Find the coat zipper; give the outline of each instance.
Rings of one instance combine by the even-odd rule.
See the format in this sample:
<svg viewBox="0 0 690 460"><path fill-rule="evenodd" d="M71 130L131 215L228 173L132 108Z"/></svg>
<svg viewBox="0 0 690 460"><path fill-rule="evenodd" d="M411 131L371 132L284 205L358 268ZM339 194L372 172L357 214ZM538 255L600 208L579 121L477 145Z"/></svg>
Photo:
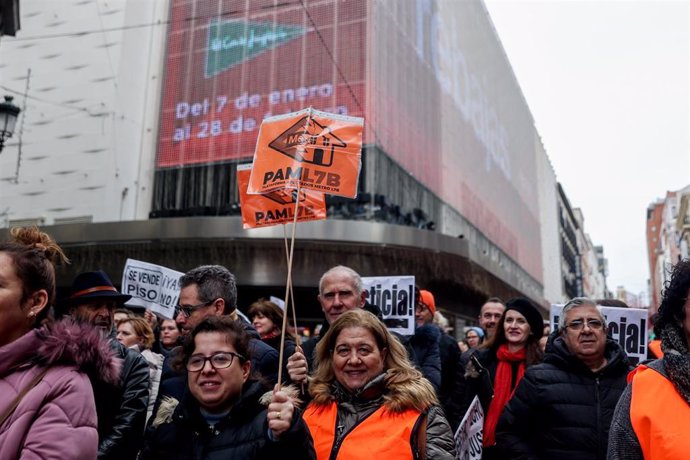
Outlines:
<svg viewBox="0 0 690 460"><path fill-rule="evenodd" d="M331 451L331 455L329 456L329 460L335 460L337 457L340 448L343 442L347 435L353 431L356 427L380 409L380 405L374 411L367 415L356 423L346 432L340 437L335 436L333 446ZM337 434L338 426L338 417L336 412L335 431Z"/></svg>

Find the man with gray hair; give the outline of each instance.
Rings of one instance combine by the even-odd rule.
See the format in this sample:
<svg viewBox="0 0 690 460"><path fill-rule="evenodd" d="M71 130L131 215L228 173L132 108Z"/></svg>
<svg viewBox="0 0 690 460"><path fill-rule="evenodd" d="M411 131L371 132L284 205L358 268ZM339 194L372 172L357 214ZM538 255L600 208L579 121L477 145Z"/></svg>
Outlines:
<svg viewBox="0 0 690 460"><path fill-rule="evenodd" d="M319 335L306 340L288 360L287 367L290 378L294 383L306 383L309 369L313 367L313 357L316 346L328 329L329 325L341 315L347 311L365 307L366 301L366 296L360 275L352 269L341 264L326 271L319 280L319 293L317 297L325 317L326 322L322 327Z"/></svg>
<svg viewBox="0 0 690 460"><path fill-rule="evenodd" d="M309 371L313 366L316 345L325 334L329 327L339 316L348 311L360 308L368 311L382 320L382 314L378 307L367 302L366 295L360 275L354 270L341 264L326 271L320 278L318 299L326 320L319 335L311 338L303 343L289 359L286 367L290 378L293 383L301 384L306 383ZM438 336L433 344L434 348L423 354L419 352L425 345L426 338L417 336L405 337L394 334L406 348L410 359L437 390L440 386L441 380L441 365L438 344Z"/></svg>
<svg viewBox="0 0 690 460"><path fill-rule="evenodd" d="M626 377L631 368L625 353L617 342L608 338L605 318L594 301L586 298L574 298L565 305L559 320L559 334L547 350L542 363L527 369L513 396L506 406L498 422L496 437L498 450L512 458L557 458L561 460L578 459L606 459L609 428L617 402L626 386Z"/></svg>

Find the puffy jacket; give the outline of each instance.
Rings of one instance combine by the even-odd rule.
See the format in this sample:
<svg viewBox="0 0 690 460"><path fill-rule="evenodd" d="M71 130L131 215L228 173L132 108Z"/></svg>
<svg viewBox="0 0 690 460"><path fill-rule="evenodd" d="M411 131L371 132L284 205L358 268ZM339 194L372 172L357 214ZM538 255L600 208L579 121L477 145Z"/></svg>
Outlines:
<svg viewBox="0 0 690 460"><path fill-rule="evenodd" d="M410 339L410 344L414 351L414 361L417 366L425 377L430 381L438 395L441 385L441 362L439 346L442 332L435 324L427 324L416 328L414 335Z"/></svg>
<svg viewBox="0 0 690 460"><path fill-rule="evenodd" d="M258 401L265 389L258 381L248 380L243 387L241 398L232 408L229 414L211 428L202 416L197 402L188 391L180 402L169 400L163 402L156 418L148 429L144 446L139 460L182 460L271 459L288 458L297 460L306 459L315 459L312 441L298 410L296 410L293 426L276 441L269 439L269 432L266 417L267 409Z"/></svg>
<svg viewBox="0 0 690 460"><path fill-rule="evenodd" d="M162 354L156 353L148 349L146 349L140 352L146 361L149 367L149 391L146 420L148 420L152 414L158 393L159 389L164 357Z"/></svg>
<svg viewBox="0 0 690 460"><path fill-rule="evenodd" d="M4 411L33 378L48 366L48 370L39 383L26 393L13 413L0 427L0 459L44 459L69 460L96 459L98 440L96 411L90 379L115 384L118 380L121 363L96 329L66 319L38 330L34 329L16 340L0 348L0 413Z"/></svg>
<svg viewBox="0 0 690 460"><path fill-rule="evenodd" d="M460 398L455 398L456 392L456 387L461 384L457 377L461 363L461 353L459 348L455 339L448 334L442 333L439 347L441 362L441 385L439 393L439 400L454 433L464 415L460 413Z"/></svg>
<svg viewBox="0 0 690 460"><path fill-rule="evenodd" d="M135 459L142 444L148 403L149 387L149 366L145 359L136 351L125 347L111 337L110 344L117 356L124 361L118 384L112 385L98 381L92 382L94 391L98 416L99 445L98 460L114 459L123 460Z"/></svg>
<svg viewBox="0 0 690 460"><path fill-rule="evenodd" d="M506 406L498 423L496 437L498 450L512 459L604 460L606 456L609 429L616 404L626 386L626 376L630 369L626 355L618 343L608 338L606 343L605 356L608 364L594 373L579 359L570 353L562 337L557 337L547 351L543 362L527 369L513 396Z"/></svg>

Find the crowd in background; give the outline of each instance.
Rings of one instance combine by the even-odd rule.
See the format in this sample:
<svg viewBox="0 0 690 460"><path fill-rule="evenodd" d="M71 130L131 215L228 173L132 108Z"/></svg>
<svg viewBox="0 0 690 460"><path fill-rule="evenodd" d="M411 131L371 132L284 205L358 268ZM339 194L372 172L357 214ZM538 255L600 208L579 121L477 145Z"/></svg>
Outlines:
<svg viewBox="0 0 690 460"><path fill-rule="evenodd" d="M505 301L492 296L481 306L476 325L467 328L460 342L455 340L429 289L415 289L415 333L406 337L387 330L379 307L368 302L359 273L346 266L333 267L316 280L324 321L318 334L304 341L290 329L283 335L284 310L269 300L259 299L242 312L238 307L235 275L220 265L204 265L188 271L178 280L181 289L175 318L165 320L146 310L126 307L131 296L120 293L105 272L98 270L77 275L66 298L56 298L55 267L69 260L51 237L35 228L15 228L8 242L0 243L0 459L31 458L54 459L264 459L286 456L297 459L398 458L454 459L462 447L453 436L475 400L483 411L482 447L484 459L681 459L690 447L690 427L683 417L690 408L690 260L680 261L671 272L655 324L654 358L633 368L620 344L608 337L606 320L599 307L607 301L576 298L565 304L554 332L531 300L519 297Z"/></svg>

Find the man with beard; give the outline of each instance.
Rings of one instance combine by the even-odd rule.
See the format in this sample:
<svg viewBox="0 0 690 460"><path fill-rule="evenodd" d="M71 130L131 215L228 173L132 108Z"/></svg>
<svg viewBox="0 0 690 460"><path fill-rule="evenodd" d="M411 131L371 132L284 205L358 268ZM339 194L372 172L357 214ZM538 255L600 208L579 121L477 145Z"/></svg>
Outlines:
<svg viewBox="0 0 690 460"><path fill-rule="evenodd" d="M135 459L142 444L148 401L149 371L147 362L139 353L120 344L115 338L113 326L113 310L120 307L132 297L118 292L105 271L83 272L74 279L69 297L63 301L67 311L74 319L94 326L101 330L102 334L109 338L109 342L117 357L124 360L120 375L120 386L116 387L99 382L92 382L98 419L99 447L98 460L115 459Z"/></svg>
<svg viewBox="0 0 690 460"><path fill-rule="evenodd" d="M481 307L479 316L478 317L479 325L485 332L485 341L487 341L493 336L497 324L501 316L505 310L505 306L502 300L497 297L491 297Z"/></svg>

